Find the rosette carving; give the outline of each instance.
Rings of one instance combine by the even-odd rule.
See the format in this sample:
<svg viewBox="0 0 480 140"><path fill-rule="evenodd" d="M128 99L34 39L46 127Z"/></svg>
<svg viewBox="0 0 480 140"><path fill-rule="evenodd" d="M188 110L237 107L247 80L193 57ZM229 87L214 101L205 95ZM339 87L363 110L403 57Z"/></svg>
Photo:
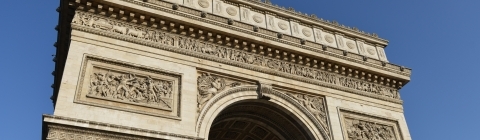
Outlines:
<svg viewBox="0 0 480 140"><path fill-rule="evenodd" d="M288 26L286 22L282 21L278 22L278 24L279 28L283 30L287 30L288 28Z"/></svg>
<svg viewBox="0 0 480 140"><path fill-rule="evenodd" d="M256 14L253 16L253 20L257 23L262 23L264 19L263 20L262 15L258 14Z"/></svg>
<svg viewBox="0 0 480 140"><path fill-rule="evenodd" d="M227 10L226 11L228 15L232 16L236 16L237 14L237 9L233 7L229 7L225 9Z"/></svg>
<svg viewBox="0 0 480 140"><path fill-rule="evenodd" d="M302 32L306 37L310 37L312 34L311 29L307 28L303 28L302 31Z"/></svg>
<svg viewBox="0 0 480 140"><path fill-rule="evenodd" d="M203 8L208 8L210 5L210 3L206 0L198 0L198 4Z"/></svg>
<svg viewBox="0 0 480 140"><path fill-rule="evenodd" d="M329 43L333 43L334 41L333 37L330 35L325 35L324 37L327 42Z"/></svg>

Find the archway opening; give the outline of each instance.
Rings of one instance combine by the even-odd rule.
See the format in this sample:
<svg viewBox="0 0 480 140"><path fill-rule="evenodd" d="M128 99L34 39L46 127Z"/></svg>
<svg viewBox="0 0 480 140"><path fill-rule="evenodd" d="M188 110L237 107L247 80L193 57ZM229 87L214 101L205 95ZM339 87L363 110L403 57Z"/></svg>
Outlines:
<svg viewBox="0 0 480 140"><path fill-rule="evenodd" d="M284 108L271 102L264 100L252 99L250 100L246 100L240 101L227 107L223 110L220 113L214 120L210 129L208 138L211 140L293 140L291 139L300 140L306 140L315 139L312 134L300 120L287 110Z"/></svg>

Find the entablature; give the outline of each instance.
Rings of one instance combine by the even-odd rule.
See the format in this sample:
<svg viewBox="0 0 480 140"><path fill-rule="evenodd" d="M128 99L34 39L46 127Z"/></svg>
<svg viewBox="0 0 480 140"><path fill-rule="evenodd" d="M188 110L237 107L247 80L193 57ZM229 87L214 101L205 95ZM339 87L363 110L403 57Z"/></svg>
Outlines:
<svg viewBox="0 0 480 140"><path fill-rule="evenodd" d="M258 65L280 71L274 73L287 73L307 78L311 78L332 84L346 81L343 86L351 89L346 91L359 90L362 92L372 92L381 95L383 91L389 90L391 94L379 98L395 102L401 103L398 91L401 87L409 81L409 74L405 74L405 69L399 73L388 69L372 70L372 66L379 66L371 63L370 59L352 66L349 62L356 60L342 54L346 53L333 48L325 49L309 49L310 53L296 52L283 48L278 48L269 42L249 41L256 39L247 38L243 38L226 33L219 32L196 25L186 25L187 22L177 21L163 17L135 11L131 9L123 10L113 4L109 4L91 3L77 0L76 3L72 3L78 11L88 14L84 21L76 21L78 18L71 22L82 22L80 25L95 29L107 30L112 32L155 42L153 36L150 31L173 37L175 41L170 45L185 49L189 46L181 46L182 41L189 41L199 43L202 47L196 46L196 48L191 46L190 50L203 53L209 55L220 56L218 52L213 50L201 50L204 48L212 47L218 49L222 49L241 54L251 56L253 60L250 60L246 57L240 59L234 58L229 60L237 60L243 63L249 63L258 59L266 60L264 65L260 61ZM198 16L195 20L203 19L202 21L209 23L217 23L214 19L222 19L213 15L207 14L184 7L177 7L177 11L184 11L180 13L169 9L162 9L168 12L181 16L188 17L186 13ZM292 42L266 36L255 32L236 29L224 22L215 24L221 28L230 27L227 31L230 30L258 35L264 39L271 39L287 45L292 44L304 49L309 47L302 45L297 45ZM292 70L286 70L282 65L289 66L297 72L292 72ZM174 4L164 2L165 6L174 6ZM314 53L319 53L323 54L323 59ZM241 25L240 22L234 22L234 25ZM366 86L371 89L364 89L360 86ZM95 16L95 20L87 19L89 15L91 19ZM371 87L379 87L372 90ZM76 26L72 28L81 29ZM272 61L272 65L267 63ZM386 65L381 66L385 69ZM343 60L344 62L334 60Z"/></svg>
<svg viewBox="0 0 480 140"><path fill-rule="evenodd" d="M363 54L354 53L352 50L348 50L330 47L325 47L329 45L321 44L293 36L276 32L261 28L259 26L248 24L245 22L236 22L231 18L227 18L214 14L206 13L205 11L197 10L187 6L181 6L178 4L157 0L149 0L147 2L132 0L125 0L117 1L105 0L112 4L120 3L124 4L137 5L139 12L124 6L120 9L111 9L110 10L121 13L122 18L126 18L130 21L136 18L139 18L134 22L145 22L143 24L155 27L159 20L156 20L148 14L157 14L155 13L147 13L139 7L146 7L174 14L180 16L176 18L168 17L161 17L167 19L169 18L175 21L185 19L183 17L189 18L197 21L201 23L205 22L213 25L222 27L227 29L223 31L218 29L217 27L210 29L216 32L222 32L227 33L232 30L248 34L244 36L236 36L239 38L254 40L254 38L246 38L252 35L258 37L262 38L260 43L273 43L278 42L288 46L283 49L290 50L298 48L305 50L311 51L313 56L324 54L327 52L329 56L332 56L369 67L365 69L375 68L386 71L405 76L407 76L400 79L408 79L411 73L411 69L393 64L387 62L385 54L381 47L374 48L379 44L373 44L362 39L345 36L341 36L343 33L329 31L325 31L326 34L330 33L332 38L331 37L333 43L339 42L345 46L344 48L349 48L349 46L357 50L364 50ZM188 26L196 26L198 27L206 24L192 24ZM353 45L357 44L364 47L357 48ZM108 10L108 8L103 7L103 10ZM378 60L379 56L384 59ZM129 15L124 16L122 15L128 13ZM365 67L359 65L358 67ZM217 33L211 33L215 35ZM339 39L334 39L334 37Z"/></svg>

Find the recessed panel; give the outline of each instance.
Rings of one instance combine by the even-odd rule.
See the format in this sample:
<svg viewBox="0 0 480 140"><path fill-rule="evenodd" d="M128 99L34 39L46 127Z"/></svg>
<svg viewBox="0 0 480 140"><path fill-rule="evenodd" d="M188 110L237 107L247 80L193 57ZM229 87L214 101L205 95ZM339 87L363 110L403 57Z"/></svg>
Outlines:
<svg viewBox="0 0 480 140"><path fill-rule="evenodd" d="M244 7L240 7L240 13L241 11L240 18L241 22L242 22L253 25L263 28L266 28L266 25L265 14L261 13L251 9Z"/></svg>
<svg viewBox="0 0 480 140"><path fill-rule="evenodd" d="M335 36L331 33L327 32L321 32L325 34L323 34L322 33L325 45L332 47L337 48L337 44Z"/></svg>
<svg viewBox="0 0 480 140"><path fill-rule="evenodd" d="M172 73L159 69L150 68L145 66L142 66L96 57L89 56L85 58L78 90L76 94L75 102L108 108L134 112L144 114L164 116L177 117L179 116L179 104L181 75Z"/></svg>
<svg viewBox="0 0 480 140"><path fill-rule="evenodd" d="M337 48L341 49L342 50L347 50L346 43L345 45L345 40L343 36L338 34L335 34L335 39L337 40L335 40L337 44Z"/></svg>
<svg viewBox="0 0 480 140"><path fill-rule="evenodd" d="M340 113L345 140L402 140L400 131L397 120L386 118L379 116L355 112L348 110L340 110Z"/></svg>
<svg viewBox="0 0 480 140"><path fill-rule="evenodd" d="M184 0L184 6L185 6L195 9L203 11L210 13L212 13L213 8L212 7L213 4L212 0Z"/></svg>
<svg viewBox="0 0 480 140"><path fill-rule="evenodd" d="M388 60L386 56L386 54L384 50L384 48L380 47L376 47L378 55L381 61L389 62L388 61Z"/></svg>
<svg viewBox="0 0 480 140"><path fill-rule="evenodd" d="M278 32L281 33L288 35L291 35L290 22L284 19L279 18L275 18L275 25Z"/></svg>
<svg viewBox="0 0 480 140"><path fill-rule="evenodd" d="M350 52L358 54L359 52L358 53L358 48L356 43L355 40L347 38L344 37L343 40L344 38L344 43L346 47L346 49L349 53Z"/></svg>
<svg viewBox="0 0 480 140"><path fill-rule="evenodd" d="M317 28L313 28L314 38L316 43L325 44L325 40L323 34L324 34L322 30Z"/></svg>
<svg viewBox="0 0 480 140"><path fill-rule="evenodd" d="M372 45L365 43L364 45L365 51L365 55L370 58L379 59L378 56L378 51L377 53L376 47L375 47Z"/></svg>
<svg viewBox="0 0 480 140"><path fill-rule="evenodd" d="M239 6L237 6L237 4L226 1L218 0L213 0L213 14L228 18L230 18L234 20L239 21L240 19L240 13Z"/></svg>

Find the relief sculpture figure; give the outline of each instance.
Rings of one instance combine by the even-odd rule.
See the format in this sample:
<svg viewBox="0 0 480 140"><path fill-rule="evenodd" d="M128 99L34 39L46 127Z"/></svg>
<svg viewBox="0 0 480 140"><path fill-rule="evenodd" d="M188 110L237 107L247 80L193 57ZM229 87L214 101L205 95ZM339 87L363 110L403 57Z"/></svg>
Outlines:
<svg viewBox="0 0 480 140"><path fill-rule="evenodd" d="M346 119L347 131L347 135L350 140L397 140L394 133L393 128L393 127L372 122L368 122L361 120Z"/></svg>
<svg viewBox="0 0 480 140"><path fill-rule="evenodd" d="M137 27L123 23L120 24L112 19L96 23L105 23L103 28L96 28L125 35L132 37L143 39L183 49L186 51L193 51L227 60L235 61L248 64L255 65L285 73L309 78L330 84L336 85L364 92L369 92L381 96L396 99L401 99L397 89L368 82L349 77L340 76L321 70L317 70L304 66L269 58L240 50L230 48L192 38L174 35L157 30ZM100 18L84 13L78 12L74 19L74 23L84 26L89 26L90 21ZM242 20L248 20L249 14L249 9L243 8L242 11ZM357 40L359 51L362 55L365 55L364 43ZM293 27L292 32L299 34L298 23L293 23L292 26ZM343 48L343 39L340 35L337 40L339 47ZM328 35L325 40L328 42L332 43L336 40L334 38ZM109 29L108 23L112 25L111 29ZM321 37L320 32L317 32L320 39ZM96 24L92 21L92 25Z"/></svg>
<svg viewBox="0 0 480 140"><path fill-rule="evenodd" d="M208 73L203 73L198 77L197 82L199 94L197 98L198 106L198 113L202 109L206 102L207 102L214 96L220 92L226 89L226 87L233 87L238 86L241 84L237 82L229 82L227 85L227 80L221 77L212 75Z"/></svg>
<svg viewBox="0 0 480 140"><path fill-rule="evenodd" d="M222 91L225 87L225 80L222 78L214 76L209 75L211 74L205 73L200 76L199 76L197 81L198 83L199 96L198 97L198 107L200 108L211 98L220 91Z"/></svg>
<svg viewBox="0 0 480 140"><path fill-rule="evenodd" d="M297 100L301 105L308 109L308 111L322 123L323 123L323 125L327 126L327 119L326 112L323 99L324 98L312 96L307 95L295 94L290 94L290 96Z"/></svg>
<svg viewBox="0 0 480 140"><path fill-rule="evenodd" d="M104 72L99 70L99 72L94 72L90 77L90 83L89 92L87 97L91 97L104 99L123 102L132 103L143 105L158 107L166 109L172 109L172 97L173 81L167 81L154 79L150 76L138 76L134 74L130 73L124 73L108 71Z"/></svg>

